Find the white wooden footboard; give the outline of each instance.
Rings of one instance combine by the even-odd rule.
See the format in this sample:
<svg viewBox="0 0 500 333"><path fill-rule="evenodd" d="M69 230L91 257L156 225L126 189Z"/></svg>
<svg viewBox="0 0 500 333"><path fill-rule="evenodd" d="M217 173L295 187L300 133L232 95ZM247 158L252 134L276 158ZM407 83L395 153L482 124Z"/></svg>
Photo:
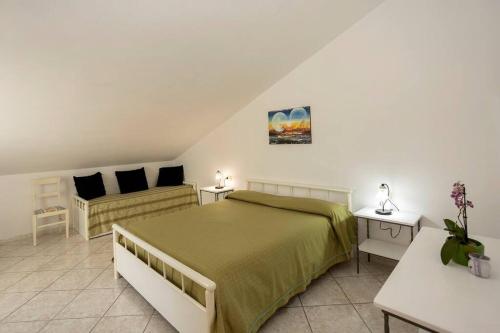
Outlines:
<svg viewBox="0 0 500 333"><path fill-rule="evenodd" d="M212 333L215 315L215 302L214 293L217 285L209 279L147 243L119 226L115 224L113 230L114 270L116 279L121 275L166 319L180 332L193 333ZM205 290L205 306L199 303L184 291L184 277L189 278ZM181 274L182 287L180 288L168 281L165 275L165 264ZM152 269L150 261L150 254L159 259L163 264L163 275ZM137 245L146 252L147 264L138 258ZM134 244L134 254L126 249L128 240ZM118 241L121 234L123 245Z"/></svg>
<svg viewBox="0 0 500 333"><path fill-rule="evenodd" d="M72 202L73 210L73 221L78 221L78 230L79 234L83 236L87 240L89 240L89 224L88 219L89 205L88 201L74 194ZM75 211L76 208L76 213Z"/></svg>

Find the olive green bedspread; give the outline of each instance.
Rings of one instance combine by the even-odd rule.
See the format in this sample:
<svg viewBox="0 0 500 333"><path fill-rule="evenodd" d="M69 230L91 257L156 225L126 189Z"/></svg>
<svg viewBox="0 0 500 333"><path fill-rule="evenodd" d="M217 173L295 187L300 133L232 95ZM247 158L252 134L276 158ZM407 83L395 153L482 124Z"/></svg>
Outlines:
<svg viewBox="0 0 500 333"><path fill-rule="evenodd" d="M350 259L352 246L355 241L356 222L345 206L314 199L283 197L249 191L238 191L229 195L227 200L134 223L122 224L126 229L155 247L216 282L216 313L215 332L222 333L254 333L280 307L296 294L305 290L308 284L335 264ZM187 291L203 305L204 291L198 285L186 284ZM179 285L179 277L167 272L168 279Z"/></svg>
<svg viewBox="0 0 500 333"><path fill-rule="evenodd" d="M191 185L180 185L182 186L160 187L156 187L143 191L134 192L125 194L112 194L89 200L89 236L91 237L111 231L112 223L120 224L132 221L140 220L192 207L198 205L198 199L197 194Z"/></svg>

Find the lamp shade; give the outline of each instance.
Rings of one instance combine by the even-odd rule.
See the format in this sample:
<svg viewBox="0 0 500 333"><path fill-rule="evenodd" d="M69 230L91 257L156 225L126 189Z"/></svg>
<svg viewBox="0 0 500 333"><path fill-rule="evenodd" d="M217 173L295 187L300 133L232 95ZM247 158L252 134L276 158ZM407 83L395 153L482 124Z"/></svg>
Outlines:
<svg viewBox="0 0 500 333"><path fill-rule="evenodd" d="M215 179L218 181L222 180L223 179L223 175L221 171L219 170L218 169L215 175Z"/></svg>
<svg viewBox="0 0 500 333"><path fill-rule="evenodd" d="M386 184L381 184L379 187L379 189L377 195L377 201L382 202L386 201L389 197L389 195L388 188Z"/></svg>

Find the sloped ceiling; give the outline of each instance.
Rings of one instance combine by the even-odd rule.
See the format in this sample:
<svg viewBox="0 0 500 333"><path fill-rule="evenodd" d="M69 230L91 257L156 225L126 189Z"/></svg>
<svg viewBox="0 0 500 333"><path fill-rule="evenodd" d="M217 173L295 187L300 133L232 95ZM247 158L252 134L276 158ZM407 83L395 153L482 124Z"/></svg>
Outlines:
<svg viewBox="0 0 500 333"><path fill-rule="evenodd" d="M43 1L21 0L0 0L0 174L7 174L98 166L173 159L232 114L237 111L379 4L382 0L222 0L201 1L175 0L50 0Z"/></svg>

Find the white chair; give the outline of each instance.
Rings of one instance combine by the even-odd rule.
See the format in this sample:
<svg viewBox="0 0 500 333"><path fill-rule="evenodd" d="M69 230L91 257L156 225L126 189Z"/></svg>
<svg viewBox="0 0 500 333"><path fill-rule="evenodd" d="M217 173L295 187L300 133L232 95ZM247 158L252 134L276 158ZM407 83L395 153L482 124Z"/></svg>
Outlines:
<svg viewBox="0 0 500 333"><path fill-rule="evenodd" d="M60 224L66 224L66 238L69 238L69 210L59 204L61 204L61 193L60 189L61 179L60 177L51 177L38 179L33 181L33 208L34 208L32 220L33 238L33 245L37 246L37 230L47 227ZM39 219L42 219L56 216L60 217L58 221L49 223L46 223L38 225ZM50 198L57 198L57 204L51 206L43 205L44 202Z"/></svg>

